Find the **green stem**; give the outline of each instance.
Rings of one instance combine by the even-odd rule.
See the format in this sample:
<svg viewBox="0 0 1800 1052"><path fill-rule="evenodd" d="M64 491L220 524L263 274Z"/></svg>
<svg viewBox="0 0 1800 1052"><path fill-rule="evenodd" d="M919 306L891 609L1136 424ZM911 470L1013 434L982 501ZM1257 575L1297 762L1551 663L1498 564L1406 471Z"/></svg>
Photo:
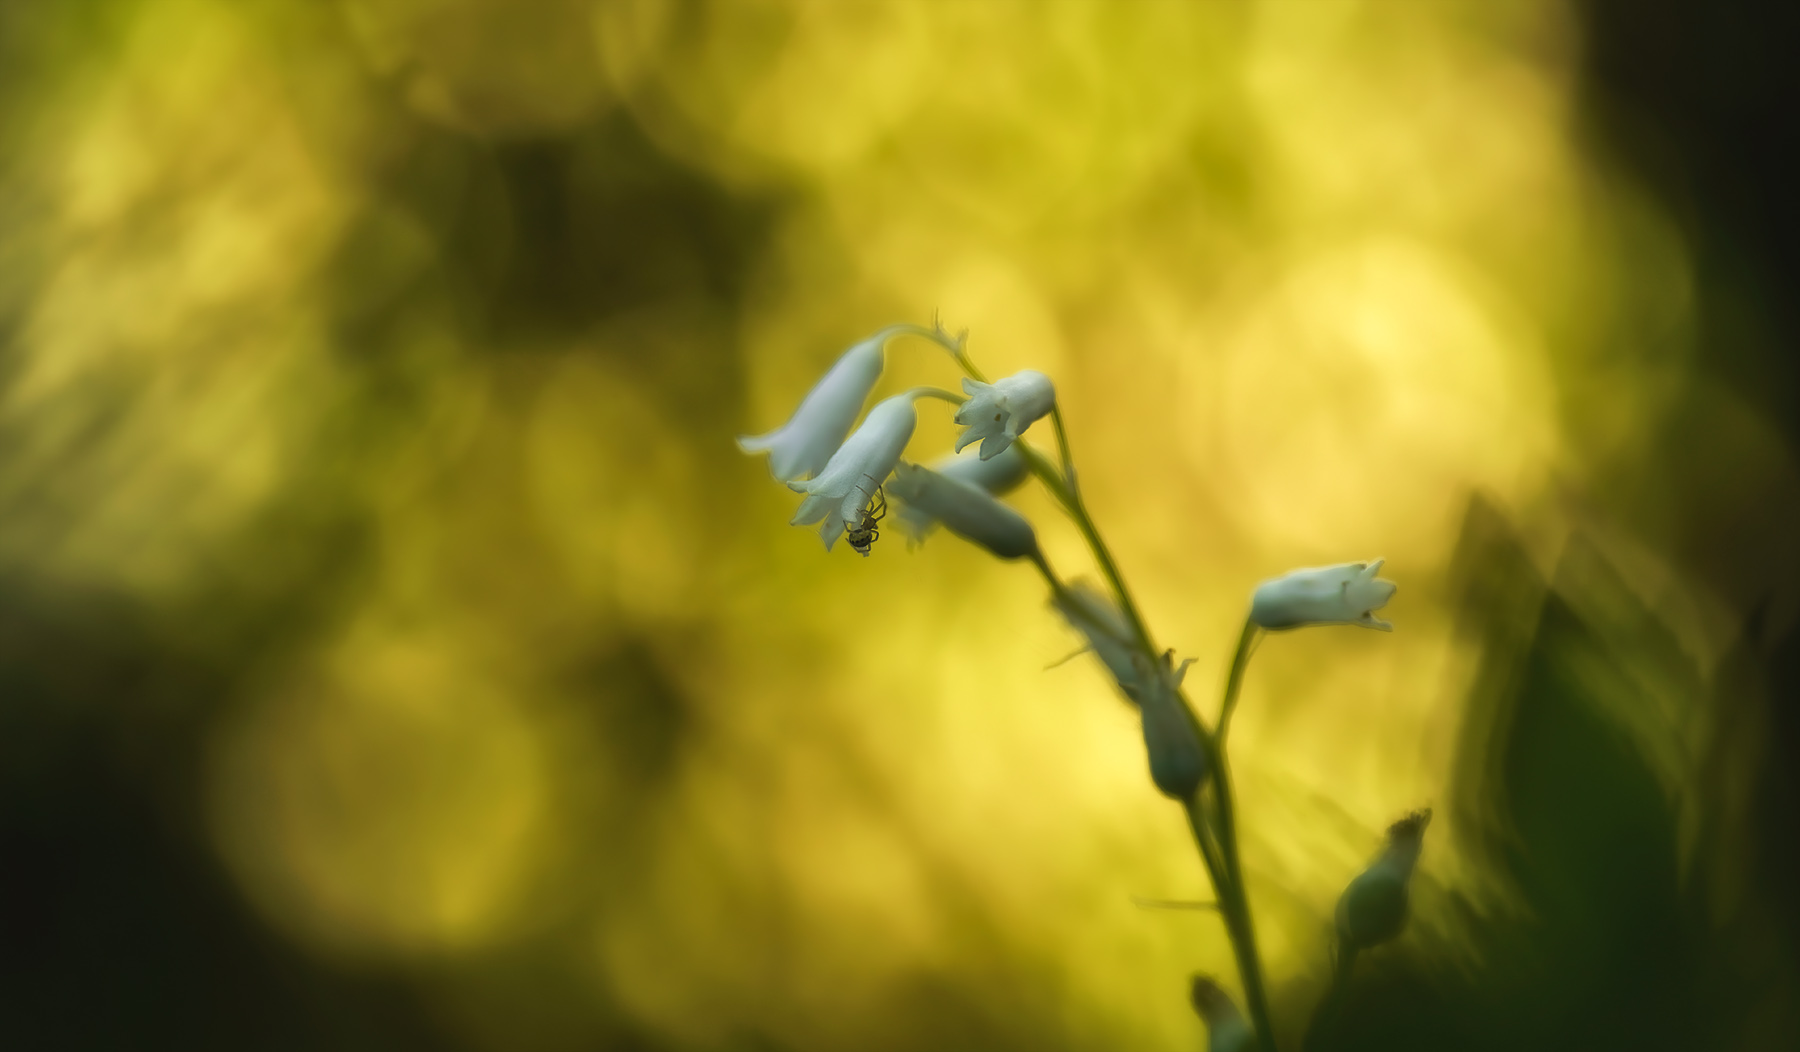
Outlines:
<svg viewBox="0 0 1800 1052"><path fill-rule="evenodd" d="M923 398L935 398L959 406L966 401L966 397L946 389L930 385L922 385L911 388L904 393L916 400Z"/></svg>
<svg viewBox="0 0 1800 1052"><path fill-rule="evenodd" d="M1158 652L1107 546L1101 537L1078 492L1070 486L1054 465L1023 440L1014 440L1031 470L1066 510L1083 535L1101 570L1119 601L1121 609L1132 629L1136 642L1144 654L1154 662Z"/></svg>
<svg viewBox="0 0 1800 1052"><path fill-rule="evenodd" d="M1049 565L1041 552L1035 548L1029 554L1030 559L1044 577L1054 595L1060 596L1064 590L1064 586Z"/></svg>
<svg viewBox="0 0 1800 1052"><path fill-rule="evenodd" d="M1220 889L1221 907L1237 960L1248 1011L1261 1048L1266 1052L1275 1052L1276 1047L1257 950L1253 920L1237 846L1232 783L1227 754L1216 740L1210 752L1216 763L1212 780L1215 796L1215 814L1222 866L1227 882ZM1190 822L1203 817L1196 806L1189 805Z"/></svg>
<svg viewBox="0 0 1800 1052"><path fill-rule="evenodd" d="M1246 618L1234 656L1222 702L1216 730L1218 748L1223 751L1228 733L1231 718L1236 706L1244 675L1259 634L1258 625Z"/></svg>
<svg viewBox="0 0 1800 1052"><path fill-rule="evenodd" d="M1311 1050L1317 1047L1318 1040L1333 1026L1346 996L1357 953L1355 948L1339 944L1331 987L1316 1009L1302 1043L1303 1049Z"/></svg>
<svg viewBox="0 0 1800 1052"><path fill-rule="evenodd" d="M1072 493L1079 493L1079 482L1076 476L1069 442L1059 404L1052 409L1052 419L1062 461L1063 474Z"/></svg>
<svg viewBox="0 0 1800 1052"><path fill-rule="evenodd" d="M1251 1021L1261 1052L1276 1052L1248 900L1243 883L1237 849L1230 774L1224 747L1223 733L1237 695L1255 636L1255 626L1247 624L1239 644L1221 713L1220 735L1217 739L1196 721L1196 728L1212 766L1217 819L1209 824L1199 796L1184 802L1190 827L1213 886L1237 963ZM1141 652L1153 667L1160 659L1147 627L1108 548L1085 505L1076 482L1070 450L1060 411L1052 414L1063 464L1061 470L1022 439L1014 441L1031 470L1074 520L1113 591ZM986 382L957 341L950 349L965 372L977 381ZM1066 589L1040 560L1040 568L1059 597ZM1183 695L1179 699L1192 720L1193 708Z"/></svg>
<svg viewBox="0 0 1800 1052"><path fill-rule="evenodd" d="M876 338L880 340L884 347L889 340L904 335L917 336L933 342L951 354L962 367L968 368L967 357L960 340L953 339L939 327L928 327L912 323L898 323L887 327L876 334Z"/></svg>

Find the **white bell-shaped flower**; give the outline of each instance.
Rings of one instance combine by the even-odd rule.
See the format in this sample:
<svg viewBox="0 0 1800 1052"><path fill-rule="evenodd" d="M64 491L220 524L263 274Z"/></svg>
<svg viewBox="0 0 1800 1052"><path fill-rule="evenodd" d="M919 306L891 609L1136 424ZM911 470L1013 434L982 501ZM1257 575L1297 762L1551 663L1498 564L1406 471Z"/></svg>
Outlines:
<svg viewBox="0 0 1800 1052"><path fill-rule="evenodd" d="M1000 454L985 461L973 453L947 455L929 465L930 470L947 479L971 485L992 496L999 496L1017 487L1029 475L1029 465L1016 447L1010 447ZM896 521L913 543L921 543L940 522L930 511L918 503L909 501L895 513Z"/></svg>
<svg viewBox="0 0 1800 1052"><path fill-rule="evenodd" d="M882 483L891 475L917 424L912 393L902 393L874 405L861 426L833 453L823 469L811 480L787 482L791 489L807 494L790 524L805 525L822 522L820 533L827 550L831 550L846 521L856 522Z"/></svg>
<svg viewBox="0 0 1800 1052"><path fill-rule="evenodd" d="M978 486L902 460L897 466L895 477L886 492L905 503L907 511L919 513L943 525L951 532L981 546L1002 559L1013 559L1035 554L1038 550L1035 534L1028 520Z"/></svg>
<svg viewBox="0 0 1800 1052"><path fill-rule="evenodd" d="M790 420L782 427L762 435L738 437L739 449L747 454L768 451L770 473L782 482L816 476L823 470L842 443L883 371L885 342L910 326L890 326L850 348L836 361L801 401Z"/></svg>
<svg viewBox="0 0 1800 1052"><path fill-rule="evenodd" d="M1258 626L1271 630L1322 624L1352 624L1391 632L1393 625L1374 616L1372 612L1385 606L1397 590L1395 582L1376 578L1384 559L1325 567L1296 570L1259 584L1253 595L1250 618Z"/></svg>
<svg viewBox="0 0 1800 1052"><path fill-rule="evenodd" d="M954 446L957 451L974 442L980 441L980 459L991 459L1004 450L1032 424L1055 408L1055 392L1050 378L1041 372L1025 370L990 384L966 378L962 382L963 389L971 397L957 410L955 422L966 427Z"/></svg>

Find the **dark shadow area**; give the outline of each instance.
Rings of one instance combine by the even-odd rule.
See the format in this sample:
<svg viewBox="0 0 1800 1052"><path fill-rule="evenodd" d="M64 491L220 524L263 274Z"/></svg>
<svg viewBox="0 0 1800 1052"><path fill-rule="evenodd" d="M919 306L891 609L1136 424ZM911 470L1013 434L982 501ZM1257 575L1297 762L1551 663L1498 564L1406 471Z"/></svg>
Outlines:
<svg viewBox="0 0 1800 1052"><path fill-rule="evenodd" d="M1634 737L1629 714L1655 704L1637 674L1649 654L1681 664L1680 645L1638 601L1604 556L1578 536L1569 543L1552 581L1542 581L1495 511L1479 501L1470 508L1458 561L1465 603L1458 630L1479 641L1484 658L1468 708L1449 805L1460 850L1483 866L1491 901L1476 902L1420 889L1414 910L1434 914L1457 945L1411 938L1362 957L1344 1010L1310 1036L1308 1049L1785 1049L1800 1037L1800 961L1790 934L1768 922L1784 914L1793 894L1762 848L1800 823L1785 797L1787 763L1776 742L1744 731L1743 723L1767 718L1768 695L1757 658L1740 647L1707 688L1697 674L1653 677L1720 731L1703 731L1685 759L1715 773L1697 781L1657 768L1651 747Z"/></svg>
<svg viewBox="0 0 1800 1052"><path fill-rule="evenodd" d="M429 1049L452 1047L418 1008L406 984L376 975L345 974L309 961L249 912L197 828L193 740L197 713L221 701L230 684L217 669L160 644L134 612L101 596L35 595L15 582L0 584L0 888L0 1028L8 1048L39 1050L128 1048L257 1049Z"/></svg>

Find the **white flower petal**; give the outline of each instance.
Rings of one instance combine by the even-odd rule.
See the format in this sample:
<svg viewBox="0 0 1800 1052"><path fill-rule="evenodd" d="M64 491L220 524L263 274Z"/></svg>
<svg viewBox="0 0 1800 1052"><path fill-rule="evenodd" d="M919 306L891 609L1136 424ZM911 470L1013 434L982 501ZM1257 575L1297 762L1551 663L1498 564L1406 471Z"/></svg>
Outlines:
<svg viewBox="0 0 1800 1052"><path fill-rule="evenodd" d="M990 384L964 378L963 387L970 398L959 407L955 420L968 428L957 440L956 449L960 450L978 439L982 441L982 459L990 459L1005 449L1034 422L1055 408L1054 388L1048 376L1033 370L1025 370Z"/></svg>
<svg viewBox="0 0 1800 1052"><path fill-rule="evenodd" d="M911 394L902 394L884 400L872 408L861 426L842 444L815 478L787 483L791 489L809 494L792 524L807 525L826 515L826 523L835 523L832 536L824 537L828 551L835 542L835 533L842 530L845 521L859 522L862 511L878 488L893 471L917 423Z"/></svg>
<svg viewBox="0 0 1800 1052"><path fill-rule="evenodd" d="M771 475L784 481L818 475L844 440L861 408L881 375L884 359L883 346L901 327L887 327L843 353L803 399L788 422L780 428L762 435L738 437L737 444L744 453L768 452Z"/></svg>
<svg viewBox="0 0 1800 1052"><path fill-rule="evenodd" d="M1333 566L1295 570L1260 584L1252 596L1250 619L1263 629L1276 630L1318 624L1355 624L1382 630L1392 630L1392 625L1373 616L1372 611L1384 607L1398 588L1393 582L1375 577L1384 561L1379 559L1368 563L1350 563Z"/></svg>

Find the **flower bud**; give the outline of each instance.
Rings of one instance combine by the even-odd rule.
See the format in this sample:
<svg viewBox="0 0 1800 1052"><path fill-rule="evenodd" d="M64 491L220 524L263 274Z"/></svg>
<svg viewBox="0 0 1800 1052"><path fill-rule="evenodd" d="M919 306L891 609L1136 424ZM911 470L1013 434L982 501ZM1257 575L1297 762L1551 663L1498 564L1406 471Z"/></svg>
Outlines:
<svg viewBox="0 0 1800 1052"><path fill-rule="evenodd" d="M1058 590L1052 603L1069 623L1087 639L1089 647L1107 668L1127 699L1137 705L1143 693L1143 678L1150 670L1132 640L1133 633L1119 609L1090 582L1077 581Z"/></svg>
<svg viewBox="0 0 1800 1052"><path fill-rule="evenodd" d="M973 453L947 455L928 466L942 476L972 485L992 496L999 496L1017 487L1029 474L1029 466L1016 446L1011 446L986 462ZM921 543L939 524L939 520L917 505L908 504L898 510L895 517L900 527L914 544Z"/></svg>
<svg viewBox="0 0 1800 1052"><path fill-rule="evenodd" d="M1001 559L1013 559L1034 554L1038 549L1034 531L1025 518L978 487L903 461L896 466L896 476L887 491L907 504L908 510L916 510L943 524L949 531L985 548Z"/></svg>
<svg viewBox="0 0 1800 1052"><path fill-rule="evenodd" d="M1208 1052L1246 1052L1254 1047L1254 1034L1230 996L1208 976L1197 975L1192 978L1191 1003L1208 1027Z"/></svg>
<svg viewBox="0 0 1800 1052"><path fill-rule="evenodd" d="M745 454L768 451L770 473L782 482L819 475L843 442L863 405L883 371L885 342L906 327L893 325L846 350L803 399L786 425L759 436L739 436L737 445Z"/></svg>
<svg viewBox="0 0 1800 1052"><path fill-rule="evenodd" d="M1200 740L1197 722L1177 690L1191 661L1185 661L1177 668L1172 665L1173 651L1168 651L1154 667L1140 654L1132 654L1140 671L1139 682L1148 686L1141 693L1140 714L1152 781L1163 794L1177 800L1190 800L1203 783L1207 771L1206 755Z"/></svg>
<svg viewBox="0 0 1800 1052"><path fill-rule="evenodd" d="M1353 952L1365 950L1393 939L1404 929L1409 909L1409 882L1421 850L1424 831L1432 815L1429 808L1407 814L1389 828L1384 852L1362 873L1352 880L1339 900L1336 913L1336 926L1341 949Z"/></svg>
<svg viewBox="0 0 1800 1052"><path fill-rule="evenodd" d="M1005 449L1034 422L1055 408L1055 392L1050 378L1041 372L1025 370L990 384L966 378L962 382L963 389L971 397L956 411L955 422L966 427L954 446L957 451L976 441L981 441L980 456L983 460L992 459Z"/></svg>
<svg viewBox="0 0 1800 1052"><path fill-rule="evenodd" d="M1280 629L1319 624L1353 624L1390 632L1393 625L1373 616L1373 611L1386 605L1397 589L1393 582L1375 577L1385 560L1377 559L1367 563L1359 562L1326 567L1296 570L1259 584L1253 595L1250 620L1264 629Z"/></svg>

